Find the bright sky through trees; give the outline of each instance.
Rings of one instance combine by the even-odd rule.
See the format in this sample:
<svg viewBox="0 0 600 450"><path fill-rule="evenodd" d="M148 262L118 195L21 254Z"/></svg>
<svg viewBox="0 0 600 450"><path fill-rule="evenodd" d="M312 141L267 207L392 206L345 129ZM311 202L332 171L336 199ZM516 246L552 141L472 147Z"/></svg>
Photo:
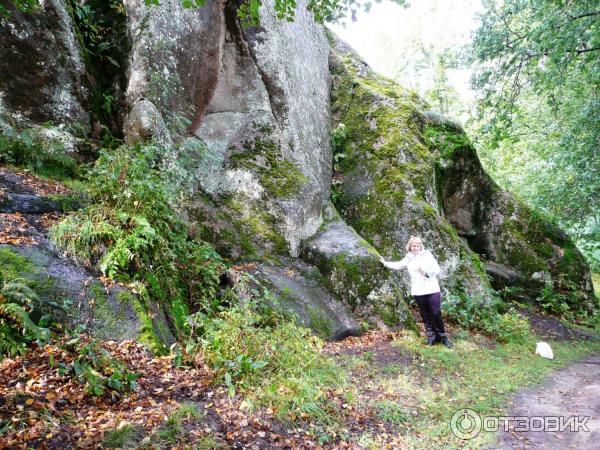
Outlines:
<svg viewBox="0 0 600 450"><path fill-rule="evenodd" d="M339 24L329 25L331 29L361 54L373 69L384 75L395 79L405 86L413 88L422 95L432 87L435 73L435 60L438 56L452 51L457 52L471 40L471 34L478 26L477 14L482 10L480 0L414 0L408 9L388 1L374 3L370 12L358 12L356 22L346 19L345 26ZM449 86L455 89L462 103L470 103L474 95L470 87L471 70L465 69L448 68L446 72Z"/></svg>

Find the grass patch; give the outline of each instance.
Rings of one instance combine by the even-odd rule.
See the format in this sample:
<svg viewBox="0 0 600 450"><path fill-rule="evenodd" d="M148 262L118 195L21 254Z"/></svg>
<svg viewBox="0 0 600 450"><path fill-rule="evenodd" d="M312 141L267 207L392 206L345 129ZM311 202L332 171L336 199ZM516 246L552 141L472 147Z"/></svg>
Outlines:
<svg viewBox="0 0 600 450"><path fill-rule="evenodd" d="M277 418L288 423L299 419L310 421L316 425L329 426L335 424L337 411L335 404L329 398L333 392L340 393L346 384L346 380L338 365L320 353L324 342L306 329L295 324L273 310L263 307L267 303L263 297L258 297L249 302L237 305L211 318L202 318L203 330L197 338L206 361L216 371L217 380L225 383L232 397L238 391L246 397L244 405L250 409L261 406L272 408Z"/></svg>
<svg viewBox="0 0 600 450"><path fill-rule="evenodd" d="M219 276L224 268L223 262L212 246L190 234L190 226L173 207L184 200L195 180L185 164L190 164L189 148L164 148L150 143L144 146L126 147L103 151L86 178L90 196L95 203L66 217L51 229L50 237L59 249L90 267L96 266L111 279L134 284L144 300L151 300L167 307L168 313L173 317L174 331L180 332L190 311L209 309L216 301L219 288Z"/></svg>
<svg viewBox="0 0 600 450"><path fill-rule="evenodd" d="M169 415L161 427L154 431L152 435L145 439L142 445L147 443L153 448L157 447L162 448L171 447L186 441L187 439L184 423L195 424L204 418L204 413L201 412L195 404L192 403L182 404L182 405Z"/></svg>
<svg viewBox="0 0 600 450"><path fill-rule="evenodd" d="M135 448L141 440L143 436L143 431L129 424L123 424L125 425L116 428L116 429L108 431L105 435L103 442L103 448Z"/></svg>
<svg viewBox="0 0 600 450"><path fill-rule="evenodd" d="M396 425L400 425L408 423L413 421L413 415L398 403L390 400L383 400L376 405L378 412L378 416L384 421L391 424Z"/></svg>
<svg viewBox="0 0 600 450"><path fill-rule="evenodd" d="M454 350L449 350L441 346L424 347L418 337L406 333L392 343L400 352L416 354L416 364L407 367L395 377L377 381L370 389L378 389L391 398L397 397L410 404L416 413L408 421L407 409L392 402L384 401L375 405L379 415L386 422L408 424L410 429L409 436L418 433L420 438L414 441L414 448L455 448L464 444L453 436L450 429L450 420L455 411L462 408L471 408L483 416L501 414L510 395L518 389L541 381L548 373L583 357L593 351L600 351L600 343L580 342L576 343L560 342L550 342L555 354L555 360L548 360L534 356L535 341L532 337L520 343L495 344L487 339L456 339ZM482 434L467 445L477 447L491 443L495 436Z"/></svg>

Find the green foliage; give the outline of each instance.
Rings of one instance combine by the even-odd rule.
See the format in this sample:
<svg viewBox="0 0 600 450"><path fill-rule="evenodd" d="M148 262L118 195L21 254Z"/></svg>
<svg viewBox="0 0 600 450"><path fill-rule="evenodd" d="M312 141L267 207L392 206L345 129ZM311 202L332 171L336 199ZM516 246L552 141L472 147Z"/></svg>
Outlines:
<svg viewBox="0 0 600 450"><path fill-rule="evenodd" d="M225 382L231 396L239 391L246 395L249 402L272 406L280 419L288 419L299 416L310 417L319 423L325 424L331 421L330 413L332 406L327 402L325 392L344 383L342 375L333 362L320 354L323 343L319 338L311 335L310 330L297 326L269 307L275 300L267 293L261 295L253 290L252 298L211 316L197 314L189 319L193 325L192 340L202 350L205 361L215 369L218 380Z"/></svg>
<svg viewBox="0 0 600 450"><path fill-rule="evenodd" d="M224 268L221 258L210 245L188 235L189 226L172 207L189 193L194 183L192 164L186 149L166 148L150 144L132 148L126 147L102 152L87 178L90 194L96 204L72 214L51 229L50 236L57 246L68 254L81 260L88 265L98 265L104 274L115 280L136 283L139 292L172 307L174 316L183 304L197 311L208 306L215 299L219 286L219 277ZM167 160L164 155L168 155L173 159ZM181 324L182 320L176 320L177 325Z"/></svg>
<svg viewBox="0 0 600 450"><path fill-rule="evenodd" d="M573 317L570 306L573 302L570 297L562 293L555 291L553 284L549 283L548 282L536 300L544 311L548 313L558 315L567 318L572 319Z"/></svg>
<svg viewBox="0 0 600 450"><path fill-rule="evenodd" d="M340 162L346 157L346 153L344 151L344 146L348 138L348 130L344 123L339 123L335 129L331 133L330 143L333 155L333 167L335 172L339 172L341 170L340 166Z"/></svg>
<svg viewBox="0 0 600 450"><path fill-rule="evenodd" d="M372 1L368 0L309 0L307 8L312 13L314 18L318 23L329 22L342 21L349 15L355 21L357 10L369 11L372 5ZM262 0L240 0L237 15L245 26L256 26L260 24L259 17L259 9L263 4ZM274 7L278 19L292 22L295 17L297 6L297 0L275 0ZM182 5L186 8L201 7L205 4L205 0L181 0ZM145 0L146 5L159 5L161 0ZM393 2L406 7L409 5L405 0L392 0ZM373 0L378 3L382 0Z"/></svg>
<svg viewBox="0 0 600 450"><path fill-rule="evenodd" d="M75 355L71 363L59 363L57 369L60 376L72 376L81 383L85 384L87 393L94 396L100 396L112 392L127 392L137 389L137 379L142 375L129 371L124 364L114 358L112 354L102 347L95 341L81 342L79 336L66 343L64 350Z"/></svg>
<svg viewBox="0 0 600 450"><path fill-rule="evenodd" d="M594 272L600 272L600 221L596 220L596 218L592 218L585 224L575 229L574 232L576 237L577 247L586 258L590 265L591 270Z"/></svg>
<svg viewBox="0 0 600 450"><path fill-rule="evenodd" d="M600 182L597 151L600 134L600 90L600 28L598 22L600 11L596 0L565 1L543 0L484 1L485 11L472 48L478 66L476 85L482 96L478 120L473 126L481 137L480 155L486 167L503 187L509 187L536 208L543 209L558 218L561 225L577 237L583 249L594 244L594 237L586 232L600 222ZM597 258L591 247L585 256Z"/></svg>
<svg viewBox="0 0 600 450"><path fill-rule="evenodd" d="M74 178L79 175L79 169L75 161L67 155L64 146L56 140L44 138L34 129L18 132L8 129L0 132L0 163L24 167L39 175L57 179Z"/></svg>
<svg viewBox="0 0 600 450"><path fill-rule="evenodd" d="M38 7L39 9L39 4L37 0L11 0L13 4L20 12L29 14L34 12ZM0 15L6 18L10 17L10 12L4 5L0 5Z"/></svg>
<svg viewBox="0 0 600 450"><path fill-rule="evenodd" d="M165 445L174 445L178 443L179 437L183 434L184 430L182 423L183 420L188 420L192 419L196 420L201 419L203 415L195 404L183 404L175 411L169 415L167 419L159 430L155 434L152 439L154 444L158 444L159 448L161 448Z"/></svg>
<svg viewBox="0 0 600 450"><path fill-rule="evenodd" d="M92 122L99 122L101 126L101 134L104 139L110 139L109 135L120 133L118 121L122 100L120 84L124 82L125 67L129 51L129 40L127 36L125 13L125 8L122 0L67 0L66 5L73 22L75 35L79 41L81 53L88 72L93 80L88 86L91 95L89 98Z"/></svg>
<svg viewBox="0 0 600 450"><path fill-rule="evenodd" d="M373 2L369 0L309 0L307 8L313 15L314 19L319 23L328 22L335 22L342 21L350 15L354 21L359 10L369 11ZM260 24L259 17L259 9L262 5L262 0L242 0L238 12L238 16L245 26L256 26ZM278 19L292 22L295 17L297 6L297 0L275 0L274 7ZM403 6L408 6L405 0L392 0L393 2ZM192 6L191 0L184 0L184 6L188 4ZM375 0L375 2L381 2L381 0Z"/></svg>
<svg viewBox="0 0 600 450"><path fill-rule="evenodd" d="M134 448L139 441L141 432L130 424L126 424L113 430L108 431L105 435L103 442L103 447L108 448Z"/></svg>
<svg viewBox="0 0 600 450"><path fill-rule="evenodd" d="M508 307L504 302L494 295L488 296L469 296L461 293L460 295L452 295L442 303L442 307L448 318L465 328L480 330L487 334L492 335L499 342L524 342L531 334L529 323L527 319Z"/></svg>
<svg viewBox="0 0 600 450"><path fill-rule="evenodd" d="M28 281L20 278L6 279L0 275L0 359L6 355L12 356L18 353L24 353L28 344L34 341L42 343L48 341L51 333L43 325L47 318L42 318L37 324L31 319L30 314L34 310L34 305L38 300L36 293L29 287Z"/></svg>
<svg viewBox="0 0 600 450"><path fill-rule="evenodd" d="M531 329L528 319L517 313L512 312L508 312L493 317L493 320L489 320L485 322L485 331L495 336L496 340L501 343L506 343L510 342L519 343L525 343L531 336Z"/></svg>
<svg viewBox="0 0 600 450"><path fill-rule="evenodd" d="M406 411L404 407L400 403L389 400L383 400L377 404L378 414L379 417L386 422L397 426L405 424L411 422L413 418L410 411Z"/></svg>

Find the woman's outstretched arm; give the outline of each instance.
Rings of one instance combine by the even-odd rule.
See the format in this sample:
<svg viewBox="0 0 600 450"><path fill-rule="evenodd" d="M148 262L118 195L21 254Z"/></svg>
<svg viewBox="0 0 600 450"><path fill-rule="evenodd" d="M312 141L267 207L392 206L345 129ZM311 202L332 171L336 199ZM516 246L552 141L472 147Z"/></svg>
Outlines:
<svg viewBox="0 0 600 450"><path fill-rule="evenodd" d="M380 260L384 266L390 269L397 270L401 269L407 265L407 257L405 256L402 260L398 261L387 261L382 257L381 256Z"/></svg>

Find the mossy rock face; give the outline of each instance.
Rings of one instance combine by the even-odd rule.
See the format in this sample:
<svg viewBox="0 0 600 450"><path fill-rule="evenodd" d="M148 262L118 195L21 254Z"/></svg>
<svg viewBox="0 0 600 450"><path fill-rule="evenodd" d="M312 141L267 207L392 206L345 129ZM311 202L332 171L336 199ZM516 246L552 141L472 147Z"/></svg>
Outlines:
<svg viewBox="0 0 600 450"><path fill-rule="evenodd" d="M430 149L424 134L425 117L422 112L427 106L416 94L403 88L393 81L377 75L346 45L330 35L332 50L330 65L333 80L332 109L335 127L343 123L348 135L334 152L336 188L335 203L341 215L359 234L388 259L400 259L406 253L405 245L411 235L420 236L439 261L442 271L440 277L442 288L446 293L459 291L471 295L485 294L490 284L477 256L472 253L443 215L437 187L436 153Z"/></svg>
<svg viewBox="0 0 600 450"><path fill-rule="evenodd" d="M264 258L290 255L297 257L301 240L314 233L320 224L324 196L301 165L290 156L281 140L281 135L271 125L254 123L239 138L229 144L225 159L211 168L212 177L207 173L203 179L207 180L203 188L206 194L195 199L187 208L191 217L202 228L203 238L214 244L218 251L234 260Z"/></svg>
<svg viewBox="0 0 600 450"><path fill-rule="evenodd" d="M21 11L15 6L15 2L3 2L2 6L10 13L0 19L0 97L9 114L19 121L21 125L28 123L42 124L46 122L88 124L89 115L85 108L89 93L85 86L86 70L72 20L67 10L66 2L59 0L52 0L45 2L36 2L33 10L26 13Z"/></svg>
<svg viewBox="0 0 600 450"><path fill-rule="evenodd" d="M250 272L273 296L273 302L271 306L277 308L299 324L312 329L320 337L330 340L338 340L350 336L358 336L361 332L361 327L347 307L328 292L323 286L323 277L318 268L297 260L281 259L278 264L259 264L256 269Z"/></svg>
<svg viewBox="0 0 600 450"><path fill-rule="evenodd" d="M406 286L403 278L385 268L380 261L380 256L375 249L342 220L338 219L324 225L318 234L305 243L302 253L303 258L318 267L325 279L324 284L334 295L348 305L353 314L371 325L382 329L403 327L414 328L414 322L405 298Z"/></svg>
<svg viewBox="0 0 600 450"><path fill-rule="evenodd" d="M160 352L174 342L174 338L168 327L164 314L158 307L148 304L129 291L119 286L107 288L83 269L74 265L71 261L61 258L48 248L44 247L43 242L38 246L26 246L0 245L0 266L3 279L23 278L27 280L39 297L40 301L35 307L34 314L39 315L48 314L55 321L70 329L82 325L95 336L101 339L120 341L130 339L138 340L148 345L151 350Z"/></svg>
<svg viewBox="0 0 600 450"><path fill-rule="evenodd" d="M210 229L208 235L216 235L218 242L230 241L228 253L244 259L260 256L297 256L302 241L315 233L321 224L323 203L328 199L331 176L329 85L328 55L329 49L323 26L315 23L303 0L299 5L294 23L286 23L277 19L271 2L266 2L260 10L261 26L241 29L234 8L225 8L225 25L214 94L205 108L205 113L192 131L209 148L199 170L201 189L210 196L212 212L208 221L198 223ZM226 231L218 225L228 223Z"/></svg>
<svg viewBox="0 0 600 450"><path fill-rule="evenodd" d="M438 120L427 123L426 134L433 149L438 152L439 192L445 215L460 236L467 240L471 249L479 254L485 261L495 289L519 288L521 300L535 302L549 282L555 291L571 299L571 308L575 311L581 310L590 311L595 307L589 268L582 255L565 233L542 214L531 209L520 200L498 186L485 172L474 149L464 131L451 122Z"/></svg>

